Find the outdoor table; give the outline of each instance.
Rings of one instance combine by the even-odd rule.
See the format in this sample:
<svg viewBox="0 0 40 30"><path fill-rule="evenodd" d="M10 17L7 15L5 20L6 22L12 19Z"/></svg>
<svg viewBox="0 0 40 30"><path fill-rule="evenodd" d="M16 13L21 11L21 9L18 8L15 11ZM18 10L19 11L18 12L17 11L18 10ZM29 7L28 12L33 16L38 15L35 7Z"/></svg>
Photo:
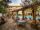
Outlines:
<svg viewBox="0 0 40 30"><path fill-rule="evenodd" d="M22 24L20 25L25 25L26 23L26 21L24 20L18 20L17 23L18 25Z"/></svg>

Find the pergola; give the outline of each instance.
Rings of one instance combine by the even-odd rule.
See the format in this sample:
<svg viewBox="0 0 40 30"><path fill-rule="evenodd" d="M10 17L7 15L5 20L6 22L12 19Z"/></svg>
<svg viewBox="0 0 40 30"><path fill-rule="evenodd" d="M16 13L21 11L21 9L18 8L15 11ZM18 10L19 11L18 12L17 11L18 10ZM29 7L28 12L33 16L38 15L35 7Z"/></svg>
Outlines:
<svg viewBox="0 0 40 30"><path fill-rule="evenodd" d="M33 10L32 9L33 20L37 20L35 19L36 17L36 11L38 6L40 6L40 3L39 3L35 2L37 3L24 7L23 8L12 11L13 12L17 12L21 10L22 10L23 16L24 19L24 10L29 9L27 8L32 8Z"/></svg>
<svg viewBox="0 0 40 30"><path fill-rule="evenodd" d="M36 15L37 7L40 6L40 1L39 3L37 2L28 6L24 7L23 8L12 11L13 12L17 12L21 10L23 15L23 20L24 18L24 10L29 9L27 8L32 8L33 10L32 11L33 19L35 22L36 25Z"/></svg>

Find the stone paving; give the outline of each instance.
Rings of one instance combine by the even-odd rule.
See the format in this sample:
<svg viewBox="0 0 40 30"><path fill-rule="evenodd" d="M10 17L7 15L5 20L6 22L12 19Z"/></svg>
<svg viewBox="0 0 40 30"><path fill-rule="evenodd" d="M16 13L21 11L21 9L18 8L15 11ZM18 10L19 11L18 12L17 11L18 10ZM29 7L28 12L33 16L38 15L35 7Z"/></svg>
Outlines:
<svg viewBox="0 0 40 30"><path fill-rule="evenodd" d="M26 24L26 27L24 28L16 28L16 24L14 20L11 18L6 19L7 22L4 24L0 26L0 30L35 30L33 29L32 28L30 25L31 24ZM39 28L39 30L40 30L40 29Z"/></svg>
<svg viewBox="0 0 40 30"><path fill-rule="evenodd" d="M15 23L14 23L12 18L7 19L7 22L4 24L0 26L2 30L13 30L15 26Z"/></svg>

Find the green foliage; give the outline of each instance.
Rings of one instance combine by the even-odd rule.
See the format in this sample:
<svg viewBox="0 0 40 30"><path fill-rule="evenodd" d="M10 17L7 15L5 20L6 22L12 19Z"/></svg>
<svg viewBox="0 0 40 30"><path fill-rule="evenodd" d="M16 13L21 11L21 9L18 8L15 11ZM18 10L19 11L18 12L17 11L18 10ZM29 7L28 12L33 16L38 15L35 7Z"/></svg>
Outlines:
<svg viewBox="0 0 40 30"><path fill-rule="evenodd" d="M40 12L40 6L38 6L37 9L38 12Z"/></svg>
<svg viewBox="0 0 40 30"><path fill-rule="evenodd" d="M1 0L3 1L0 1L0 13L5 13L6 12L5 8L6 8L5 4L6 5L5 1Z"/></svg>

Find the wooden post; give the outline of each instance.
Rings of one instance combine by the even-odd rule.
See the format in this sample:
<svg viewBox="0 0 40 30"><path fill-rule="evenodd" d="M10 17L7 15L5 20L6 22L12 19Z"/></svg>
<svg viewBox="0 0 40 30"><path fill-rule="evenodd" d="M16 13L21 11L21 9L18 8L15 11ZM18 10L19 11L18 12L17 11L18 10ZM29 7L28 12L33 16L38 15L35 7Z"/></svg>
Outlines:
<svg viewBox="0 0 40 30"><path fill-rule="evenodd" d="M22 11L23 19L24 21L24 8Z"/></svg>
<svg viewBox="0 0 40 30"><path fill-rule="evenodd" d="M18 10L17 12L17 19L18 17Z"/></svg>

